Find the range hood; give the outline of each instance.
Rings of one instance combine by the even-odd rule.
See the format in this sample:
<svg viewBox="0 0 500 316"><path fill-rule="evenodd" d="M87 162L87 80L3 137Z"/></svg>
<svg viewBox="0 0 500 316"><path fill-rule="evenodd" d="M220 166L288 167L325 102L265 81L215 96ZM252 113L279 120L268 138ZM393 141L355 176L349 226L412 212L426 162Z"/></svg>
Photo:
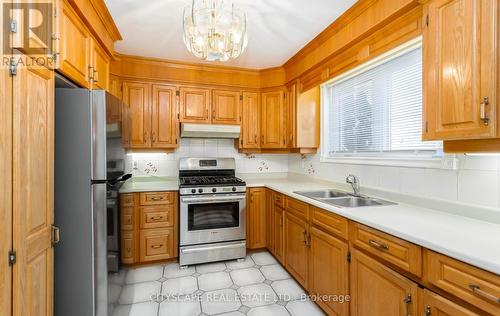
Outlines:
<svg viewBox="0 0 500 316"><path fill-rule="evenodd" d="M181 137L186 138L230 138L232 139L241 137L240 136L241 127L238 125L221 125L201 124L185 123L181 123Z"/></svg>

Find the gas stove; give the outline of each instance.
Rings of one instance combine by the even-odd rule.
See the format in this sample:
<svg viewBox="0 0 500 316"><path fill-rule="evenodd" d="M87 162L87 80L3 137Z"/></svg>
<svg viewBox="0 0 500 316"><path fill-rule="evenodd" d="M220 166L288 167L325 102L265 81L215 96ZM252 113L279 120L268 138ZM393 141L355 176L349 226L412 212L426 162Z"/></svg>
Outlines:
<svg viewBox="0 0 500 316"><path fill-rule="evenodd" d="M180 195L205 194L234 193L246 192L246 183L235 176L235 163L234 158L184 158L180 160L179 176L180 186Z"/></svg>

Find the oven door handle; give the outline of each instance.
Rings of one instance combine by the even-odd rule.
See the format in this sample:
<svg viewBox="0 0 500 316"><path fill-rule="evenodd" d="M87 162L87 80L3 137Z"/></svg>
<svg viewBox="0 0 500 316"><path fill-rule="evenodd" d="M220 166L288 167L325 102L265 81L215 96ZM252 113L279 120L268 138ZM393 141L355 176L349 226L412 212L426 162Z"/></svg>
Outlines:
<svg viewBox="0 0 500 316"><path fill-rule="evenodd" d="M190 203L207 202L211 202L215 203L220 202L225 202L232 201L237 202L241 201L245 199L245 195L240 195L242 196L231 196L223 197L225 196L209 197L192 197L194 198L187 197L183 197L181 200L182 203Z"/></svg>

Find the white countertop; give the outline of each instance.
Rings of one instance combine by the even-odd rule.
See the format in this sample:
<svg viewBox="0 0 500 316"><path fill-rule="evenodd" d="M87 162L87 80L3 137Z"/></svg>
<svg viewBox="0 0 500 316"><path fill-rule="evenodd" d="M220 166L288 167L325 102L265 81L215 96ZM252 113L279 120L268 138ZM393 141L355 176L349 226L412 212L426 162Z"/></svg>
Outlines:
<svg viewBox="0 0 500 316"><path fill-rule="evenodd" d="M268 175L242 176L249 187L266 187L294 198L398 237L494 273L500 274L500 224L481 220L474 218L455 214L451 211L445 212L398 202L398 205L353 208L339 208L293 193L297 191L306 191L329 188L346 189L346 187L338 184L314 180L304 176L300 177L286 177L282 174L276 178ZM156 178L150 179L132 178L123 185L120 192L134 192L155 191L178 190L178 180L174 178ZM383 198L388 198L383 196L377 196Z"/></svg>

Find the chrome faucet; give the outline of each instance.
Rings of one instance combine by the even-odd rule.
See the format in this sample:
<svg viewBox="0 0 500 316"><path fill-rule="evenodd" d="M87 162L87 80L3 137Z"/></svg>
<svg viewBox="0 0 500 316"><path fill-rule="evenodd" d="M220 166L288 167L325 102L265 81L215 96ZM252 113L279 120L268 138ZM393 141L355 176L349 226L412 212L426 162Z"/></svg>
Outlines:
<svg viewBox="0 0 500 316"><path fill-rule="evenodd" d="M346 179L346 183L351 184L352 188L353 188L354 194L357 197L361 196L360 195L360 187L359 180L355 175L351 174L349 174Z"/></svg>

